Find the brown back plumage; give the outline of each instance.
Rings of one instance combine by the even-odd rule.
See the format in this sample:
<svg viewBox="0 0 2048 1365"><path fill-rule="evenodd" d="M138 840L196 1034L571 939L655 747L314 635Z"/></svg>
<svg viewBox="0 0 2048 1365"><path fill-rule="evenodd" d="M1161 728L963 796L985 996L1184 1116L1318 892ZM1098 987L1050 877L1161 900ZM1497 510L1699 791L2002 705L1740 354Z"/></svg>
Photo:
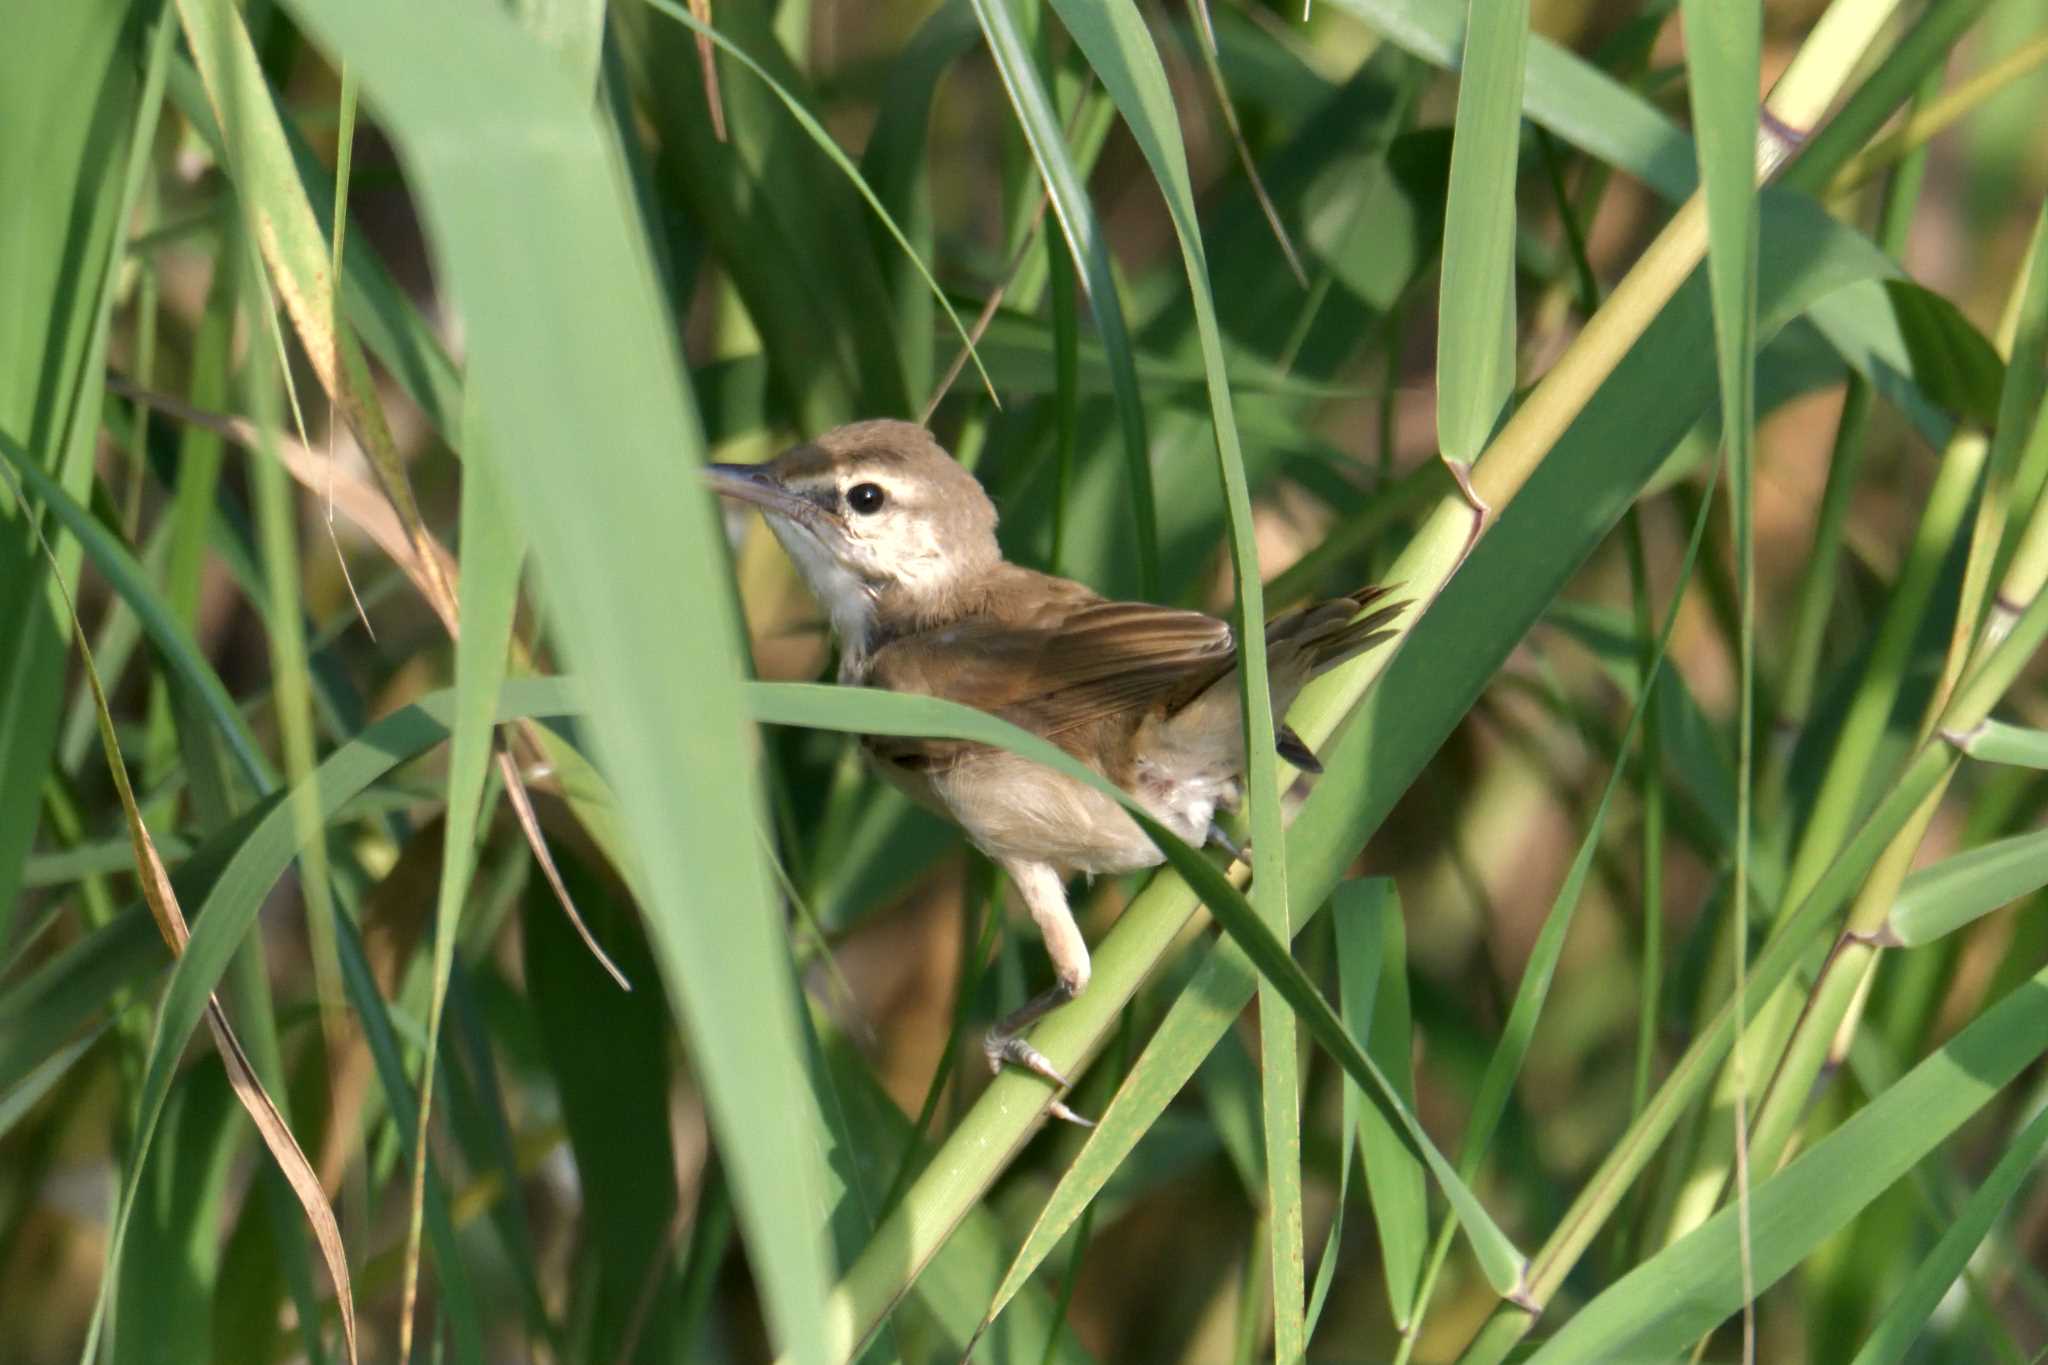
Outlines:
<svg viewBox="0 0 2048 1365"><path fill-rule="evenodd" d="M888 640L873 652L864 681L869 685L950 699L996 714L1086 759L1127 752L1141 728L1163 725L1190 730L1219 725L1219 741L1236 745L1236 644L1228 623L1205 614L1142 603L1105 601L1081 586L1005 565L1004 572L1032 582L995 583L977 610L945 624ZM1387 590L1370 588L1279 614L1268 623L1267 648L1274 711L1281 714L1311 677L1392 637L1388 625L1406 604L1392 604L1358 616ZM948 766L980 748L955 742L877 738L870 748L899 765L929 770ZM1279 740L1283 754L1302 768L1319 766L1304 744L1283 727Z"/></svg>

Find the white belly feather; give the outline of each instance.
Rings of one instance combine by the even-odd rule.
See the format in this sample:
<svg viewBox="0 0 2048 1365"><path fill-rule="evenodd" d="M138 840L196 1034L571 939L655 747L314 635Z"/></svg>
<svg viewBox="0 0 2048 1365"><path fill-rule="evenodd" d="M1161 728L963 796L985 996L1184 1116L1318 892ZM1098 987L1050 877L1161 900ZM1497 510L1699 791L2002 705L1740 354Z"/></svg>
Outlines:
<svg viewBox="0 0 2048 1365"><path fill-rule="evenodd" d="M1090 875L1120 873L1158 865L1164 858L1138 824L1112 798L1039 765L1006 753L993 753L967 761L950 772L933 776L931 795L981 849L992 857L1042 861ZM1234 806L1241 791L1235 778L1170 772L1141 762L1135 796L1151 815L1185 842L1200 847L1219 805Z"/></svg>

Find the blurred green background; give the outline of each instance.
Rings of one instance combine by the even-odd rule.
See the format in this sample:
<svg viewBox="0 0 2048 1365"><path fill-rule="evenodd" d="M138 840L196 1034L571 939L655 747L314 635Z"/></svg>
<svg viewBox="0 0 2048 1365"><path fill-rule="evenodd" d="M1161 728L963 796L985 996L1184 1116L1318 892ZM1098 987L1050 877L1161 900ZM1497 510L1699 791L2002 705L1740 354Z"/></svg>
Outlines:
<svg viewBox="0 0 2048 1365"><path fill-rule="evenodd" d="M211 1041L193 1041L209 989L326 1193L350 1274L363 1360L1494 1359L1526 1325L1463 1241L1388 1117L1302 1026L1274 1050L1172 874L1105 881L1077 897L1091 943L1134 913L1096 1008L1059 1036L1093 1059L1075 1106L1106 1120L1029 1134L1042 1088L990 1085L979 1040L1048 976L1013 892L955 833L901 799L835 729L753 724L767 693L830 675L830 641L758 518L713 508L693 487L701 459L750 461L855 417L922 418L985 482L1009 557L1094 586L1229 615L1254 567L1272 610L1397 578L1418 599L1401 652L1363 702L1318 705L1330 768L1283 796L1295 956L1507 1237L1555 1275L1535 1292L1563 1358L2034 1360L2048 1343L2048 1189L2036 1178L2047 861L2038 762L1972 759L1904 839L1851 844L1932 752L1966 647L2023 615L2047 455L2048 262L2027 266L2048 190L2048 22L2031 0L1837 1L1875 34L1838 78L1866 121L1766 193L1751 257L1716 226L1716 258L1757 298L1754 463L1721 467L1714 320L1703 279L1620 332L1589 331L1697 177L1695 113L1757 74L1694 43L1676 3L1529 6L1525 85L1490 123L1453 68L1486 33L1519 66L1515 6L1383 0L1290 5L457 0L446 12L374 3L79 0L21 8L0 54L0 1361L343 1358L335 1286ZM1784 950L1781 1026L1730 1080L1762 1160L1747 1172L1758 1222L1689 1237L1717 1206L1733 1120L1686 1070L1726 996L1733 941L1755 962L1822 868L1912 945L1842 984L1821 960L1841 924ZM156 852L196 929L175 977L149 908L59 580L69 585ZM1481 488L1507 487L1497 521L1437 598L1457 486L1437 455L1457 394L1475 394ZM1526 452L1530 482L1488 484L1515 442L1501 424L1588 355L1604 385ZM1589 1248L1545 1241L1669 1099L1674 1121L1605 1197ZM1759 70L1845 40L1804 0L1762 7ZM621 990L572 925L532 848L558 865ZM1999 716L2048 725L2037 669L2004 696ZM1755 619L1746 624L1738 503L1752 510ZM1673 609L1667 670L1639 716L1644 668ZM1745 652L1755 659L1753 753L1738 742ZM1190 278L1174 206L1185 201L1206 261ZM1232 519L1218 465L1247 479L1250 519ZM1730 934L1738 864L1750 872L1749 927Z"/></svg>

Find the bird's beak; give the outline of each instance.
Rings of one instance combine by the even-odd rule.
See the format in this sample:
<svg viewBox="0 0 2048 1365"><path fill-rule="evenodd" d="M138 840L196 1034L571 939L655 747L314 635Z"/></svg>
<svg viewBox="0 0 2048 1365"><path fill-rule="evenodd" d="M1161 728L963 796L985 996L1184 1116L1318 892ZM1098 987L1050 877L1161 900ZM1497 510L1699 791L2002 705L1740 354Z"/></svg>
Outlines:
<svg viewBox="0 0 2048 1365"><path fill-rule="evenodd" d="M768 472L760 466L741 464L711 464L704 469L704 477L710 488L720 495L759 506L765 512L778 514L792 520L809 523L819 510L811 501L787 490Z"/></svg>

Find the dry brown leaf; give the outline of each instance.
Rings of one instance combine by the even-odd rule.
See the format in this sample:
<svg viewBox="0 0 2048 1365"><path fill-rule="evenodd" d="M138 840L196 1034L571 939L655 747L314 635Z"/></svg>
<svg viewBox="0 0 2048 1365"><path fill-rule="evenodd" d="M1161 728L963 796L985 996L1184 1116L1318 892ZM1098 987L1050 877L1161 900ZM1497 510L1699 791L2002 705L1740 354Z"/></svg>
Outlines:
<svg viewBox="0 0 2048 1365"><path fill-rule="evenodd" d="M495 755L505 782L506 794L529 845L558 901L585 947L622 990L630 992L632 988L630 981L601 947L576 909L554 861L513 756L501 744Z"/></svg>
<svg viewBox="0 0 2048 1365"><path fill-rule="evenodd" d="M268 88L261 66L239 12L221 0L177 0L182 23L214 115L236 156L257 164L235 166L237 176L268 173L287 189L280 194L244 196L256 240L270 277L320 383L361 444L421 562L427 596L444 619L453 619L456 600L452 581L441 574L441 563L430 551L431 538L419 510L359 344L343 322L324 237L304 192L291 193L297 184L289 147L272 102L239 98L242 92Z"/></svg>
<svg viewBox="0 0 2048 1365"><path fill-rule="evenodd" d="M698 32L696 39L708 107L714 135L718 142L725 143L728 137L713 43L707 34ZM708 29L711 25L712 17L710 0L689 0L689 8L693 16Z"/></svg>

